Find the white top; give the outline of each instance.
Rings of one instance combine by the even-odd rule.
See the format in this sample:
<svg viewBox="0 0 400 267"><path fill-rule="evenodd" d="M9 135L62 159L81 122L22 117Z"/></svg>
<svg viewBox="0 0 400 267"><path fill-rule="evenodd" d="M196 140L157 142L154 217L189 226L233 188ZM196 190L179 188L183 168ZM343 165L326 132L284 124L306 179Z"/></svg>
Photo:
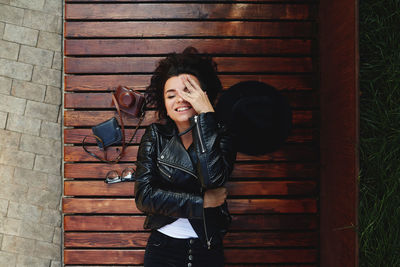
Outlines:
<svg viewBox="0 0 400 267"><path fill-rule="evenodd" d="M178 218L177 220L170 224L168 224L158 229L157 230L162 233L171 237L182 239L194 238L198 238L198 236L194 230L188 219L184 218Z"/></svg>

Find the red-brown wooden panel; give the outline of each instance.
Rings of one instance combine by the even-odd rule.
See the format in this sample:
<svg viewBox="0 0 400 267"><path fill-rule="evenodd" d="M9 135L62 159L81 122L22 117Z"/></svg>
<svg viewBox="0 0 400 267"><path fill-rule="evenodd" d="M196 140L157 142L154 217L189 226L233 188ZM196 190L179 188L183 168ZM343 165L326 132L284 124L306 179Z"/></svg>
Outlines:
<svg viewBox="0 0 400 267"><path fill-rule="evenodd" d="M314 181L252 181L250 182L228 182L225 186L228 190L228 195L233 196L260 195L305 195L315 193L316 185ZM64 181L64 195L67 196L134 196L134 187L133 182L112 184L107 184L102 181Z"/></svg>
<svg viewBox="0 0 400 267"><path fill-rule="evenodd" d="M314 141L317 142L318 134L315 129L303 128L294 128L286 141L289 143L305 143ZM82 141L85 136L93 133L90 129L64 129L64 144L82 144ZM268 154L260 156L253 156L245 155L238 153L237 158L239 161L244 160L262 160L269 159L273 155L281 157L279 153ZM137 133L132 142L135 143L139 143L144 132L144 129L139 129ZM126 133L126 141L130 141L129 140L134 131L134 129L125 129ZM88 138L87 140L87 144L96 144L94 139ZM299 149L303 152L305 150ZM309 149L303 148L307 150Z"/></svg>
<svg viewBox="0 0 400 267"><path fill-rule="evenodd" d="M64 113L64 126L92 126L96 125L113 117L118 117L117 111L87 111L65 110ZM293 123L294 127L313 127L317 123L318 117L318 111L311 111L293 110ZM141 126L146 126L153 122L157 121L157 116L155 111L147 111L144 119ZM136 118L122 114L125 126L136 126L139 120Z"/></svg>
<svg viewBox="0 0 400 267"><path fill-rule="evenodd" d="M305 198L303 199L228 199L228 203L231 213L235 214L258 213L316 213L316 199ZM102 214L140 214L141 212L136 207L134 199L119 199L105 198L101 199L71 198L63 198L63 209L64 213L79 213Z"/></svg>
<svg viewBox="0 0 400 267"><path fill-rule="evenodd" d="M71 109L74 108L108 108L113 107L111 93L65 93L64 96L64 102L65 108ZM318 100L316 94L309 91L292 91L288 92L280 92L288 99L289 105L293 108L302 108L306 109L318 107Z"/></svg>
<svg viewBox="0 0 400 267"><path fill-rule="evenodd" d="M292 263L314 263L317 259L317 253L315 249L248 249L244 250L240 249L225 249L225 258L227 263L283 263L287 262ZM71 249L64 249L64 256L65 264L143 264L144 250L100 250L96 249L90 250L79 249L75 250Z"/></svg>
<svg viewBox="0 0 400 267"><path fill-rule="evenodd" d="M154 71L155 65L162 58L156 57L107 57L85 58L75 58L72 57L64 59L65 73L71 74L76 73L122 73L145 72L150 72ZM256 58L246 57L237 58L231 57L215 57L214 59L218 66L218 71L223 72L280 72L297 73L312 72L312 65L311 58L307 57L301 57L297 58L289 57L254 57ZM239 59L240 64L237 63Z"/></svg>
<svg viewBox="0 0 400 267"><path fill-rule="evenodd" d="M248 231L283 230L315 230L318 224L318 217L314 214L264 214L238 215L232 214L232 223L230 227L232 231ZM145 218L145 216L133 216L99 215L93 216L71 215L66 215L64 218L64 230L67 231L142 231Z"/></svg>
<svg viewBox="0 0 400 267"><path fill-rule="evenodd" d="M74 19L79 20L98 20L102 19L113 20L136 20L151 19L155 20L168 19L199 19L203 20L218 19L244 20L253 19L264 19L275 20L279 19L286 20L295 20L310 19L314 17L310 9L312 6L308 4L266 4L262 5L249 3L240 5L234 4L187 4L160 4L134 4L127 3L123 5L119 4L67 4L65 7L65 19L68 20Z"/></svg>
<svg viewBox="0 0 400 267"><path fill-rule="evenodd" d="M65 5L65 19L70 20L74 19L79 20L99 20L103 19L112 20L136 20L151 19L155 20L166 19L199 19L203 20L218 19L245 20L252 19L273 19L292 20L313 19L315 14L310 13L311 4L266 4L262 5L250 3L241 5L233 4L167 4L148 4L69 4Z"/></svg>
<svg viewBox="0 0 400 267"><path fill-rule="evenodd" d="M113 21L109 22L77 22L71 21L65 22L64 33L64 37L68 38L79 37L137 37L141 38L146 37L208 37L212 36L221 37L275 37L312 38L313 34L312 22L302 21L286 21L274 22L252 21L229 21L225 22L217 21L200 21L196 22L190 21L181 22L171 21L164 21L156 22L152 21L144 22L127 22L123 21L117 22Z"/></svg>
<svg viewBox="0 0 400 267"><path fill-rule="evenodd" d="M87 2L93 3L110 2L116 2L114 3L123 2L167 2L164 0L115 0L65 0L66 3ZM290 2L297 2L314 3L318 1L313 0L240 0L240 2ZM198 2L198 0L174 0L174 2ZM215 0L202 0L202 2L215 2ZM219 0L219 2L232 2L232 0Z"/></svg>
<svg viewBox="0 0 400 267"><path fill-rule="evenodd" d="M252 160L265 161L313 161L317 159L318 155L318 151L313 147L309 145L284 145L282 148L275 152L260 156L252 156L240 153L238 153L236 160L239 161L254 161ZM66 162L83 161L99 161L85 152L81 146L64 146L64 159ZM136 161L138 146L128 146L125 151L123 161ZM115 147L109 147L107 150L107 156L112 159L117 157L118 153L117 149L122 148L117 146ZM88 146L85 148L95 154L102 155L102 153L97 146ZM87 137L87 140L91 140L91 143L96 142ZM126 138L127 139L131 138L129 134Z"/></svg>
<svg viewBox="0 0 400 267"><path fill-rule="evenodd" d="M317 246L317 232L251 232L230 232L232 233L227 233L224 239L224 248L235 247L296 247L298 246L305 247ZM65 234L64 244L66 248L71 248L75 247L84 248L145 248L149 234L150 233L101 233L69 232Z"/></svg>
<svg viewBox="0 0 400 267"><path fill-rule="evenodd" d="M165 54L173 52L181 52L188 46L195 46L200 52L205 51L208 53L223 55L227 54L248 55L272 54L277 55L311 55L311 40L293 39L284 40L280 39L221 39L217 40L213 39L183 39L179 40L163 39L77 39L66 39L65 44L65 56L82 55L133 55L137 54L144 55Z"/></svg>
<svg viewBox="0 0 400 267"><path fill-rule="evenodd" d="M261 163L236 163L232 175L235 178L239 177L252 178L260 177L281 178L285 177L294 178L314 178L318 177L318 164L314 163L267 163L269 164ZM64 174L65 178L88 178L105 179L106 174L111 170L116 170L120 172L127 167L136 167L130 163L121 163L112 165L99 163L66 163L64 166Z"/></svg>
<svg viewBox="0 0 400 267"><path fill-rule="evenodd" d="M151 75L67 75L65 78L65 91L111 91L119 84L134 88L137 90L144 90L149 84ZM312 86L312 75L303 74L275 75L256 74L240 75L225 75L221 74L219 77L224 88L224 90L241 81L254 80L270 84L280 90L311 90Z"/></svg>

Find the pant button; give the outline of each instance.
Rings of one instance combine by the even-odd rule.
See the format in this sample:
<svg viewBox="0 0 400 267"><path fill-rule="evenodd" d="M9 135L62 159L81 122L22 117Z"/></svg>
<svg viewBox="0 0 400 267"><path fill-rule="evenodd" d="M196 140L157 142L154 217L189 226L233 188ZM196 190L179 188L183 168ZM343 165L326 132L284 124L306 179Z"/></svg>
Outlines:
<svg viewBox="0 0 400 267"><path fill-rule="evenodd" d="M191 262L193 260L193 256L191 255L190 254L188 258Z"/></svg>
<svg viewBox="0 0 400 267"><path fill-rule="evenodd" d="M187 267L188 265L188 267L192 267L192 263L188 263Z"/></svg>

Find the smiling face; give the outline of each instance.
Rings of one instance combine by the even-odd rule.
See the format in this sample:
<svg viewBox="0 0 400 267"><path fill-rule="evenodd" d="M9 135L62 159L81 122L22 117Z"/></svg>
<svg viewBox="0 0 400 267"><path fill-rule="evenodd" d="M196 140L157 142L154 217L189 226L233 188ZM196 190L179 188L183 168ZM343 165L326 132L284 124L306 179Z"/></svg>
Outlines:
<svg viewBox="0 0 400 267"><path fill-rule="evenodd" d="M188 90L184 84L181 79L182 73L181 75L172 77L167 80L164 86L164 101L166 109L168 116L176 123L177 127L180 132L184 130L189 127L189 118L197 114L193 108L190 103L184 100L178 95L177 91L186 91ZM199 84L200 84L199 80L194 75L188 74L191 77Z"/></svg>

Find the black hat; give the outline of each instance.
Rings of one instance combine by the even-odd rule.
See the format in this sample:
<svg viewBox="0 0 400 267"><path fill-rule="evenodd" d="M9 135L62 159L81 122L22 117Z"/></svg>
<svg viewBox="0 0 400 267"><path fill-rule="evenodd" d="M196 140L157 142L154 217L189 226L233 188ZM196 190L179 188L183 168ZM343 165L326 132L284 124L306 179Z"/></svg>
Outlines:
<svg viewBox="0 0 400 267"><path fill-rule="evenodd" d="M259 155L269 153L275 151L283 144L290 133L292 126L292 114L291 109L285 97L275 88L265 83L257 81L244 81L231 86L219 99L216 108L217 117L228 126L234 138L234 143L238 152L240 152L251 155Z"/></svg>

